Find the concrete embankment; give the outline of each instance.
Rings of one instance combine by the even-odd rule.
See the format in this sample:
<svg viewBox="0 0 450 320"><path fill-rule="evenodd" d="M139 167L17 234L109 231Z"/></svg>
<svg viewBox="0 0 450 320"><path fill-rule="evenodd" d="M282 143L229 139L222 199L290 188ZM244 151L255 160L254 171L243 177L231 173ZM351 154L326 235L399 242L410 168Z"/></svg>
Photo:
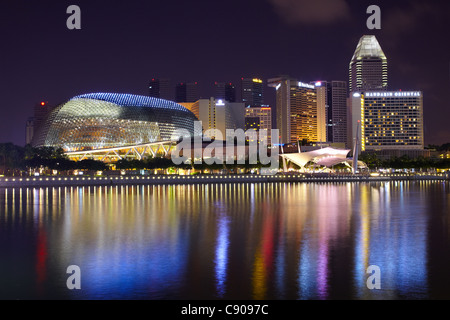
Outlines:
<svg viewBox="0 0 450 320"><path fill-rule="evenodd" d="M202 175L181 176L175 175L118 176L110 177L70 176L14 177L0 177L0 188L44 187L85 186L124 185L149 184L149 185L168 184L195 184L218 183L251 183L274 182L363 182L386 181L443 180L449 180L449 174L421 175L406 175L398 174L384 175L375 177L371 176L347 175L315 175L293 174L261 175L247 174L225 175L206 174Z"/></svg>

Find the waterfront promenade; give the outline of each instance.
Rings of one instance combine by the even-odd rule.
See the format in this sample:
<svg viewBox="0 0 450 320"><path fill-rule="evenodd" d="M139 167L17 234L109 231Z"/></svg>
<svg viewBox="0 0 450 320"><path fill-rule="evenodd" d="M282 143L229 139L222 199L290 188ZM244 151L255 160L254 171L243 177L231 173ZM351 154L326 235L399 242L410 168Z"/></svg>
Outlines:
<svg viewBox="0 0 450 320"><path fill-rule="evenodd" d="M440 180L445 181L449 181L449 174L444 174L418 174L414 175L406 174L384 174L379 176L359 175L314 174L283 174L269 175L247 174L222 174L180 175L135 175L131 176L127 175L119 176L51 176L29 177L0 177L0 188L45 187L84 186L127 185L149 185L172 184L199 184L222 183L255 183L278 182L363 182L386 181Z"/></svg>

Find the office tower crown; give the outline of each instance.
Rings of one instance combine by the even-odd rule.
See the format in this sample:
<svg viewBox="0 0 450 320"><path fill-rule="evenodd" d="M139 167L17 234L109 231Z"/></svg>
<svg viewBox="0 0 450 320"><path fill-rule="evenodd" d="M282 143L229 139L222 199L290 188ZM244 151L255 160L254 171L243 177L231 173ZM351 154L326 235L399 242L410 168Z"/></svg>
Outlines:
<svg viewBox="0 0 450 320"><path fill-rule="evenodd" d="M356 49L352 58L352 61L356 59L360 59L370 57L374 57L379 58L386 59L386 57L380 45L375 36L371 35L365 35L360 39Z"/></svg>
<svg viewBox="0 0 450 320"><path fill-rule="evenodd" d="M371 35L364 35L359 41L353 56L350 62L349 73L349 86L350 92L353 92L365 90L387 90L388 84L388 72L387 59L382 49L375 36Z"/></svg>

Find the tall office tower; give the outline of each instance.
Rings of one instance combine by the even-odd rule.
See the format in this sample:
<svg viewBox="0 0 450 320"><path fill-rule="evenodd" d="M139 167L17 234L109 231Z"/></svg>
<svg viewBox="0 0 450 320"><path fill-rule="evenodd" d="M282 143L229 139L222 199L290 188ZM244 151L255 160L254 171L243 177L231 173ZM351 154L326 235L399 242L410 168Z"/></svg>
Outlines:
<svg viewBox="0 0 450 320"><path fill-rule="evenodd" d="M347 143L347 96L348 98L347 83L344 81L316 81L310 83L313 84L318 88L320 87L325 88L326 94L325 101L326 123L326 141L334 143ZM319 98L319 90L318 92L318 100Z"/></svg>
<svg viewBox="0 0 450 320"><path fill-rule="evenodd" d="M347 84L345 81L332 81L329 82L331 89L329 93L330 97L329 102L330 108L328 109L329 113L329 123L331 123L331 136L329 140L334 143L347 143L347 99L348 95Z"/></svg>
<svg viewBox="0 0 450 320"><path fill-rule="evenodd" d="M174 100L174 94L173 89L170 85L170 79L159 79L153 78L149 83L149 96L153 97L160 98L172 101Z"/></svg>
<svg viewBox="0 0 450 320"><path fill-rule="evenodd" d="M34 139L37 139L40 130L46 119L52 108L47 102L43 101L34 105L34 113L32 118L28 119L26 126L27 135L26 137L26 141L30 140L32 145ZM31 133L31 138L30 136Z"/></svg>
<svg viewBox="0 0 450 320"><path fill-rule="evenodd" d="M276 89L277 126L279 130L281 143L295 143L304 139L310 142L318 142L317 129L317 95L316 86L300 82L288 76L281 77L268 80L268 85Z"/></svg>
<svg viewBox="0 0 450 320"><path fill-rule="evenodd" d="M318 142L317 105L317 92L315 87L306 83L298 82L296 89L291 91L291 123L292 121L291 130L291 141L295 142L305 140L309 142Z"/></svg>
<svg viewBox="0 0 450 320"><path fill-rule="evenodd" d="M218 99L224 100L228 102L236 102L236 89L234 84L230 83L219 82L215 82L215 98Z"/></svg>
<svg viewBox="0 0 450 320"><path fill-rule="evenodd" d="M217 100L212 97L209 99L200 99L194 103L180 103L187 108L202 122L203 130L205 131L209 129L217 129L221 132L223 139L226 139L226 129L245 129L245 112L244 103L233 103L222 100ZM216 138L214 135L206 134L204 135L212 138Z"/></svg>
<svg viewBox="0 0 450 320"><path fill-rule="evenodd" d="M52 109L48 103L43 101L34 105L34 133L35 133L40 130L41 125L43 124L47 116L51 110Z"/></svg>
<svg viewBox="0 0 450 320"><path fill-rule="evenodd" d="M259 139L259 130L267 130L267 144L271 144L272 115L271 108L267 106L262 107L249 107L245 108L245 130L254 129L257 133Z"/></svg>
<svg viewBox="0 0 450 320"><path fill-rule="evenodd" d="M283 144L290 143L291 130L291 126L290 120L291 110L290 93L291 87L298 83L298 80L285 75L276 78L268 79L268 86L276 89L276 127L279 131L280 138L279 142Z"/></svg>
<svg viewBox="0 0 450 320"><path fill-rule="evenodd" d="M325 123L326 129L325 127L326 142L332 142L332 112L331 108L332 98L332 88L330 82L321 80L319 81L313 81L309 83L315 86L317 91L317 101L319 108L323 102L325 105ZM324 97L324 102L323 101L323 95ZM319 123L322 120L318 121Z"/></svg>
<svg viewBox="0 0 450 320"><path fill-rule="evenodd" d="M423 119L423 96L421 91L368 91L366 92L357 92L353 93L351 98L352 124L352 134L353 140L356 136L359 122L361 123L359 137L361 151L372 150L411 150L424 148Z"/></svg>
<svg viewBox="0 0 450 320"><path fill-rule="evenodd" d="M387 59L376 38L374 35L364 35L360 39L350 63L349 70L349 92L376 90L387 90L388 82L388 70Z"/></svg>
<svg viewBox="0 0 450 320"><path fill-rule="evenodd" d="M327 142L327 86L322 84L322 82L318 81L313 84L316 88L317 98L317 142Z"/></svg>
<svg viewBox="0 0 450 320"><path fill-rule="evenodd" d="M264 104L263 85L263 80L256 78L241 78L242 94L242 102L244 102L246 107L260 106Z"/></svg>
<svg viewBox="0 0 450 320"><path fill-rule="evenodd" d="M199 98L199 92L198 83L196 82L191 82L187 83L183 82L185 83L179 83L176 85L175 94L175 101L178 102L195 102L200 99Z"/></svg>
<svg viewBox="0 0 450 320"><path fill-rule="evenodd" d="M187 99L187 94L186 83L178 83L175 88L175 101L178 102L188 102Z"/></svg>

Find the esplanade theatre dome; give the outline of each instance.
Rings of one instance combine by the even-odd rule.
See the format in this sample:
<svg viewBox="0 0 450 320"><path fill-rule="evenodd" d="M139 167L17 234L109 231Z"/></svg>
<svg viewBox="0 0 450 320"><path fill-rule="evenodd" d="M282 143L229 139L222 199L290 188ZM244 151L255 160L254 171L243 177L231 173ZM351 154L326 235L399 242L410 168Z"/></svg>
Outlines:
<svg viewBox="0 0 450 320"><path fill-rule="evenodd" d="M61 147L66 151L90 150L95 149L110 148L164 141L170 141L176 129L185 129L192 135L201 133L194 133L194 121L198 121L193 113L184 107L171 101L151 97L127 94L109 93L91 93L77 96L58 106L51 111L46 120L33 138L32 146L42 146Z"/></svg>

